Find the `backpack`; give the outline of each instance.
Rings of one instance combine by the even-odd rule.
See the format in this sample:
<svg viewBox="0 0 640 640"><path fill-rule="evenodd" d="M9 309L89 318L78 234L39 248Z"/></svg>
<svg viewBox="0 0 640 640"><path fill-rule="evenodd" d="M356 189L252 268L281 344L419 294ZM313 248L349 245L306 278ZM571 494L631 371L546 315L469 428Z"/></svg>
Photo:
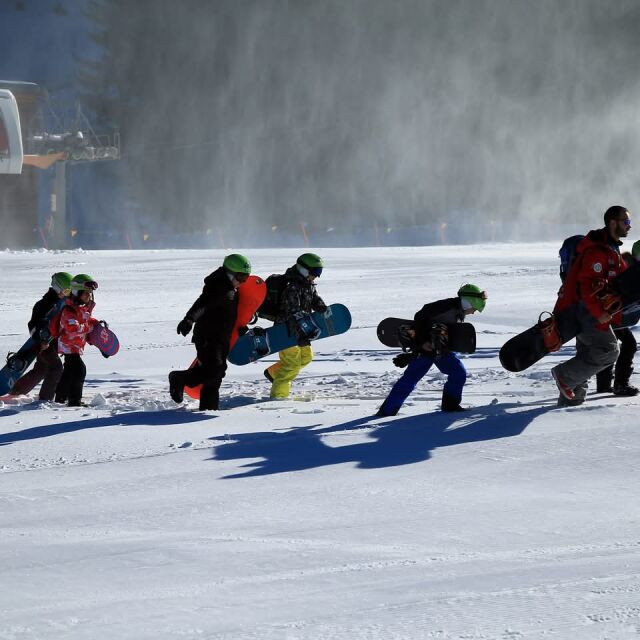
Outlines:
<svg viewBox="0 0 640 640"><path fill-rule="evenodd" d="M266 278L265 282L267 290L265 300L257 311L257 315L262 318L272 321L279 315L280 311L282 296L289 280L285 274L272 274Z"/></svg>
<svg viewBox="0 0 640 640"><path fill-rule="evenodd" d="M559 251L560 263L560 277L562 282L564 283L577 254L577 248L579 244L584 237L583 235L575 235L565 239Z"/></svg>

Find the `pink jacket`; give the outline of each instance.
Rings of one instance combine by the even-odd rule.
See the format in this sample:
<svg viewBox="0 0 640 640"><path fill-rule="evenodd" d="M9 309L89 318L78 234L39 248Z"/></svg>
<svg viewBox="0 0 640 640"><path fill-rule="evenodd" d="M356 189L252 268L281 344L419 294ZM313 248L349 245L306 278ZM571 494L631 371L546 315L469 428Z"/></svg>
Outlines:
<svg viewBox="0 0 640 640"><path fill-rule="evenodd" d="M58 339L58 354L83 354L84 349L88 335L98 321L90 315L96 303L92 301L85 305L76 305L70 297L65 300L65 305L62 309L50 322L50 334Z"/></svg>

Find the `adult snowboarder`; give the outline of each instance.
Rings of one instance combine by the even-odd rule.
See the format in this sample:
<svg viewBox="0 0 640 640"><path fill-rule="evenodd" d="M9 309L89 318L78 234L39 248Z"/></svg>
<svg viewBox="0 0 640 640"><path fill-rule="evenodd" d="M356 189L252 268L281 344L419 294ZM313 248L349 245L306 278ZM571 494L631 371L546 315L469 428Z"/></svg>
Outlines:
<svg viewBox="0 0 640 640"><path fill-rule="evenodd" d="M310 364L313 359L313 351L311 345L312 336L305 332L304 316L316 311L324 312L328 307L317 293L315 282L322 273L324 265L322 259L314 253L306 253L299 256L295 264L286 270L283 281L284 285L275 305L274 324L286 321L291 335L297 336L297 345L279 352L279 361L265 370L264 375L272 384L270 397L274 399L283 399L289 396L292 382L299 374L302 368ZM275 302L269 299L269 278L266 283L268 288L267 297L270 303Z"/></svg>
<svg viewBox="0 0 640 640"><path fill-rule="evenodd" d="M198 364L190 369L169 372L170 395L175 402L182 403L185 386L193 387L202 384L199 405L199 410L219 410L219 390L227 368L226 362L232 333L236 321L238 306L238 295L237 290L241 283L246 281L251 273L251 264L245 256L238 254L230 254L224 258L223 265L205 278L203 291L177 326L177 333L187 337L193 326L192 342L196 345Z"/></svg>
<svg viewBox="0 0 640 640"><path fill-rule="evenodd" d="M632 332L629 328L614 328L614 333L619 342L620 353L615 365L615 377L614 373L614 365L610 365L596 374L596 393L613 393L620 396L632 396L638 394L638 389L628 383L633 369L633 361L637 348L637 344ZM575 235L565 239L559 253L561 261L560 276L563 287L570 269L577 256L579 243L584 239L584 235ZM624 252L622 256L628 267L635 261L630 252ZM562 296L562 287L558 294Z"/></svg>
<svg viewBox="0 0 640 640"><path fill-rule="evenodd" d="M82 406L83 387L86 376L86 367L81 357L89 334L98 321L91 315L95 305L93 292L98 288L98 283L88 274L79 274L73 277L70 286L71 295L65 300L65 306L50 322L50 334L58 340L58 353L63 354L65 359L63 371L56 390L55 401L59 403L66 403L70 406Z"/></svg>
<svg viewBox="0 0 640 640"><path fill-rule="evenodd" d="M447 349L446 325L464 321L466 316L485 310L487 293L474 284L465 284L457 291L457 297L440 300L425 305L414 315L414 349L410 352L403 353L393 359L396 366L407 368L401 377L394 385L376 415L385 417L396 415L406 399L434 364L447 378L443 391L441 405L442 411L449 412L464 411L460 405L464 385L466 381L466 368L455 353Z"/></svg>
<svg viewBox="0 0 640 640"><path fill-rule="evenodd" d="M58 355L58 345L57 340L50 340L48 323L45 318L60 302L70 294L72 275L66 272L57 272L52 275L51 286L41 299L34 305L31 318L27 324L29 331L37 345L38 353L34 367L19 379L10 391L10 395L21 395L29 393L35 386L42 382L39 394L39 401L50 401L54 399L56 389L63 371L62 362Z"/></svg>
<svg viewBox="0 0 640 640"><path fill-rule="evenodd" d="M617 339L611 325L620 322L621 316L611 305L612 299L607 293L608 283L627 268L620 254L621 238L626 237L631 226L630 214L625 207L617 205L608 208L604 215L605 228L590 231L578 245L575 259L569 270L564 284L560 291L554 311L559 311L580 302L578 313L585 317L585 329L576 336L576 356L550 370L559 390L558 406L580 405L585 401L589 378L615 363L620 351ZM587 320L586 314L590 314L598 323L594 325Z"/></svg>

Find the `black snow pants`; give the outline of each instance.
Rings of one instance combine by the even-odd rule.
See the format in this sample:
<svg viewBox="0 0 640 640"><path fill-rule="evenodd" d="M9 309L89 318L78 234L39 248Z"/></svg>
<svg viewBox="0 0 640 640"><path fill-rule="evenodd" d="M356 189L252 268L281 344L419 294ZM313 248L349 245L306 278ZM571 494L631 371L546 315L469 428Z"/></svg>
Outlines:
<svg viewBox="0 0 640 640"><path fill-rule="evenodd" d="M219 390L227 369L226 358L228 348L218 344L205 341L198 341L194 343L197 351L198 364L184 372L185 386L193 387L202 384L199 408L201 410L219 410Z"/></svg>
<svg viewBox="0 0 640 640"><path fill-rule="evenodd" d="M80 406L83 393L83 387L86 376L86 367L80 355L78 354L65 354L65 361L62 376L56 390L56 394L55 401L59 403L66 403L70 406Z"/></svg>

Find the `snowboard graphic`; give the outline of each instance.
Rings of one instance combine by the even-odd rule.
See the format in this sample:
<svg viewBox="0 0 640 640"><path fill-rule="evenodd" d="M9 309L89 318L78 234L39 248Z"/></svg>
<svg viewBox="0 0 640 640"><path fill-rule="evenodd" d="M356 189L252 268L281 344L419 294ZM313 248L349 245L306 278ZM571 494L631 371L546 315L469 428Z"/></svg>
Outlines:
<svg viewBox="0 0 640 640"><path fill-rule="evenodd" d="M231 335L230 348L235 344L239 337L238 329L247 325L252 319L254 315L266 297L266 285L264 280L257 276L251 275L247 280L238 287L238 309L236 322ZM194 399L199 399L202 385L194 387L184 387L185 393ZM198 362L197 358L191 363L190 368L194 367Z"/></svg>
<svg viewBox="0 0 640 640"><path fill-rule="evenodd" d="M381 343L389 347L396 347L409 350L413 345L413 328L414 322L410 320L390 317L381 321L377 328L377 336ZM474 353L476 349L476 334L474 326L470 323L447 323L448 340L447 347L451 351L463 353Z"/></svg>
<svg viewBox="0 0 640 640"><path fill-rule="evenodd" d="M298 338L291 334L286 323L278 323L267 329L254 329L238 339L228 356L229 362L238 365L244 365L298 344ZM348 308L341 304L332 304L323 312L315 312L302 318L298 323L301 328L312 341L344 333L350 328L352 319Z"/></svg>
<svg viewBox="0 0 640 640"><path fill-rule="evenodd" d="M119 341L117 337L108 327L107 323L104 321L99 321L94 327L87 337L87 342L100 350L102 354L108 357L115 355L119 349Z"/></svg>
<svg viewBox="0 0 640 640"><path fill-rule="evenodd" d="M16 382L26 371L30 365L35 359L39 351L38 345L44 343L49 344L52 339L47 330L44 334L41 332L37 341L30 337L17 352L8 354L7 359L7 363L0 371L0 395L5 395L10 391ZM43 318L43 325L48 326L49 321L61 310L65 303L64 300L60 300Z"/></svg>
<svg viewBox="0 0 640 640"><path fill-rule="evenodd" d="M516 372L525 370L546 355L575 337L580 332L594 325L596 321L580 302L552 315L555 322L555 331L545 339L545 325L539 321L536 325L513 337L502 346L499 356L502 366L509 371ZM637 304L640 299L640 262L637 262L609 283L609 291L617 294L621 297L622 309L622 326L632 326L638 321Z"/></svg>

